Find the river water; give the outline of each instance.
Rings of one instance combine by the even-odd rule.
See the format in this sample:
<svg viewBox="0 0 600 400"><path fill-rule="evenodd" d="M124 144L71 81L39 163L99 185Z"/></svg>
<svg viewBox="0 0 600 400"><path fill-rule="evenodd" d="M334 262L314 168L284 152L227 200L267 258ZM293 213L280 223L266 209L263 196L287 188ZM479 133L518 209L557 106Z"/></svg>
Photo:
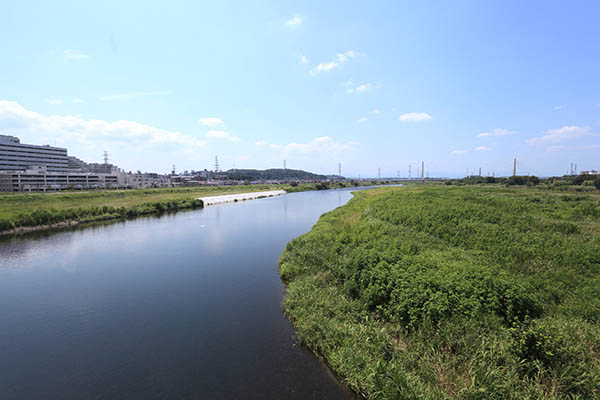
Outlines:
<svg viewBox="0 0 600 400"><path fill-rule="evenodd" d="M0 399L346 399L354 397L346 388L338 383L312 353L295 342L293 327L284 316L281 304L284 289L278 273L277 259L288 241L311 229L321 214L344 204L351 198L350 189L289 194L285 196L211 206L204 209L59 232L4 239L0 243Z"/></svg>

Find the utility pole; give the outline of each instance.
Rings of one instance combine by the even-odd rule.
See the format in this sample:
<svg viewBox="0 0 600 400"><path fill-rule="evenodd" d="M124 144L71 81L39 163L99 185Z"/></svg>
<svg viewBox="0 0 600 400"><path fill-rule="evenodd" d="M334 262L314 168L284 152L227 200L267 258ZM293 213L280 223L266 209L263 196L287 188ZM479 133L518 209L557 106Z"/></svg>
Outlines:
<svg viewBox="0 0 600 400"><path fill-rule="evenodd" d="M518 159L514 158L513 163L513 176L516 176L517 166L517 160Z"/></svg>

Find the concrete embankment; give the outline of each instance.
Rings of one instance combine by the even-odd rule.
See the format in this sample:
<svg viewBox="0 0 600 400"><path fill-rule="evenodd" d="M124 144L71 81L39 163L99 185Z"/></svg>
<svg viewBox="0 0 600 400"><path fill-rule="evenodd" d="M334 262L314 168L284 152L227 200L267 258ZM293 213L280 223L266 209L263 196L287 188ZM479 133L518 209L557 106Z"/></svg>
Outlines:
<svg viewBox="0 0 600 400"><path fill-rule="evenodd" d="M272 191L255 192L237 194L214 196L201 197L197 199L204 201L203 202L204 206L223 203L241 201L256 199L260 198L277 196L282 195L288 193L284 190L276 190Z"/></svg>

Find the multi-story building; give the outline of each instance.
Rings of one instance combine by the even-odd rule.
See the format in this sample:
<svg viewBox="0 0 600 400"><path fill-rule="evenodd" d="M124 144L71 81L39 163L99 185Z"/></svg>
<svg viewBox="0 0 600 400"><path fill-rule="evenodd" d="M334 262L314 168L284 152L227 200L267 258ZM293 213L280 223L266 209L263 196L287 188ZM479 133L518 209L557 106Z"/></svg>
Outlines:
<svg viewBox="0 0 600 400"><path fill-rule="evenodd" d="M170 187L171 185L171 180L169 176L155 173L143 173L139 171L136 173L117 172L119 185L123 187L134 188Z"/></svg>
<svg viewBox="0 0 600 400"><path fill-rule="evenodd" d="M42 166L46 167L48 172L66 172L69 167L69 162L67 154L67 149L56 147L24 144L20 143L20 139L14 136L0 135L0 171L24 171L28 169L32 166Z"/></svg>
<svg viewBox="0 0 600 400"><path fill-rule="evenodd" d="M74 172L64 173L48 172L45 167L33 167L24 171L0 171L0 192L8 192L70 190L95 189L103 189L120 187L117 174L101 174Z"/></svg>

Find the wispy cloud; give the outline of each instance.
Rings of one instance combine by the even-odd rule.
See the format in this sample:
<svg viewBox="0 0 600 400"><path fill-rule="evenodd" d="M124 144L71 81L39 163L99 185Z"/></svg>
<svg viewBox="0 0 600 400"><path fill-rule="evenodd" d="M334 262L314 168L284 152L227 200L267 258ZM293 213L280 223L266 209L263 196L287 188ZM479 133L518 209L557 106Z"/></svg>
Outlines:
<svg viewBox="0 0 600 400"><path fill-rule="evenodd" d="M373 115L377 115L381 114L381 111L378 109L374 109L370 111L369 110L368 114Z"/></svg>
<svg viewBox="0 0 600 400"><path fill-rule="evenodd" d="M362 117L356 121L359 123L364 123L368 121L368 118L364 117Z"/></svg>
<svg viewBox="0 0 600 400"><path fill-rule="evenodd" d="M159 91L138 92L120 93L107 95L100 97L99 101L108 101L123 100L135 98L140 97L159 96L166 95L171 95L173 92L170 90L161 90Z"/></svg>
<svg viewBox="0 0 600 400"><path fill-rule="evenodd" d="M489 151L490 149L489 147L485 146L479 146L475 148L474 151Z"/></svg>
<svg viewBox="0 0 600 400"><path fill-rule="evenodd" d="M55 98L53 99L48 99L47 102L48 104L53 105L60 105L64 104L64 100L62 99Z"/></svg>
<svg viewBox="0 0 600 400"><path fill-rule="evenodd" d="M420 122L432 120L432 117L427 113L422 112L418 113L412 112L410 113L406 113L400 116L398 120L405 122Z"/></svg>
<svg viewBox="0 0 600 400"><path fill-rule="evenodd" d="M310 75L315 76L323 72L328 72L334 69L340 68L340 67L348 62L352 59L358 57L359 53L353 50L349 50L342 53L337 53L335 59L327 62L323 62L312 68L309 72Z"/></svg>
<svg viewBox="0 0 600 400"><path fill-rule="evenodd" d="M260 141L256 142L256 145L260 147L267 147L273 149L281 149L285 146L277 144L273 144L263 140L264 141Z"/></svg>
<svg viewBox="0 0 600 400"><path fill-rule="evenodd" d="M69 60L87 60L91 58L88 54L87 54L69 49L65 50L64 49L63 55L64 59Z"/></svg>
<svg viewBox="0 0 600 400"><path fill-rule="evenodd" d="M495 128L490 131L486 132L479 133L476 137L493 137L511 135L519 133L516 131L499 128Z"/></svg>
<svg viewBox="0 0 600 400"><path fill-rule="evenodd" d="M373 89L373 85L370 83L366 83L357 86L353 88L350 88L346 89L346 93L350 94L357 93L355 94L360 94L369 91Z"/></svg>
<svg viewBox="0 0 600 400"><path fill-rule="evenodd" d="M296 29L301 26L303 22L303 18L299 15L295 15L285 21L284 26L285 28L290 29Z"/></svg>
<svg viewBox="0 0 600 400"><path fill-rule="evenodd" d="M230 135L228 132L216 130L210 130L205 134L205 138L212 139L218 139L227 140L233 142L237 142L241 141L241 138L234 136Z"/></svg>
<svg viewBox="0 0 600 400"><path fill-rule="evenodd" d="M559 110L563 109L564 107L564 105L556 105L558 106L554 106L553 109L558 111Z"/></svg>
<svg viewBox="0 0 600 400"><path fill-rule="evenodd" d="M219 118L215 117L204 117L199 119L199 123L204 126L212 127L216 127L223 126L224 124L223 120Z"/></svg>
<svg viewBox="0 0 600 400"><path fill-rule="evenodd" d="M84 100L80 98L73 98L71 101L76 104L84 103Z"/></svg>
<svg viewBox="0 0 600 400"><path fill-rule="evenodd" d="M304 65L308 65L309 63L309 59L304 55L299 55L298 58L300 62Z"/></svg>
<svg viewBox="0 0 600 400"><path fill-rule="evenodd" d="M568 149L568 146L562 145L556 145L551 147L547 149L552 152L556 152Z"/></svg>
<svg viewBox="0 0 600 400"><path fill-rule="evenodd" d="M301 143L293 142L286 145L273 144L266 141L260 141L256 142L256 145L262 147L268 147L275 150L283 150L283 154L294 155L299 155L322 154L320 155L337 154L346 151L351 150L360 144L357 142L351 142L341 143L328 136L322 136L324 137L319 137L307 143Z"/></svg>
<svg viewBox="0 0 600 400"><path fill-rule="evenodd" d="M581 127L579 126L564 126L560 128L548 130L544 132L545 134L544 136L533 138L526 141L529 144L533 145L538 144L553 143L567 140L571 140L586 136L590 134L590 128L586 126Z"/></svg>
<svg viewBox="0 0 600 400"><path fill-rule="evenodd" d="M350 143L341 143L337 142L332 138L328 136L322 136L324 137L319 137L308 143L299 143L293 142L285 146L284 153L299 153L303 154L312 153L335 154L352 149L355 145Z"/></svg>
<svg viewBox="0 0 600 400"><path fill-rule="evenodd" d="M449 154L456 155L462 155L467 153L467 151L465 150L454 150Z"/></svg>

